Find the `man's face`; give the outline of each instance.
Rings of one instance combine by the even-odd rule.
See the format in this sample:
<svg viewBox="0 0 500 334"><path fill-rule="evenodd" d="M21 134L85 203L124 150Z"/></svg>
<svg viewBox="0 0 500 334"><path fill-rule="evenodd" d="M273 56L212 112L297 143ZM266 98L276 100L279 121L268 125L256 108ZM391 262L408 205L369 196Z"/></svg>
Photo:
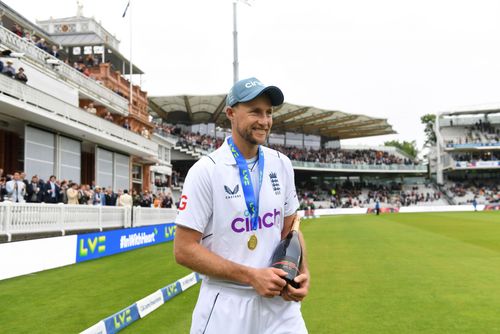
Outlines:
<svg viewBox="0 0 500 334"><path fill-rule="evenodd" d="M13 179L17 181L20 179L20 174L16 172L15 174L14 172Z"/></svg>
<svg viewBox="0 0 500 334"><path fill-rule="evenodd" d="M264 94L248 102L240 103L232 107L228 108L227 113L228 117L232 122L232 130L239 136L248 142L254 145L264 144L272 126L272 107L271 102L268 96Z"/></svg>

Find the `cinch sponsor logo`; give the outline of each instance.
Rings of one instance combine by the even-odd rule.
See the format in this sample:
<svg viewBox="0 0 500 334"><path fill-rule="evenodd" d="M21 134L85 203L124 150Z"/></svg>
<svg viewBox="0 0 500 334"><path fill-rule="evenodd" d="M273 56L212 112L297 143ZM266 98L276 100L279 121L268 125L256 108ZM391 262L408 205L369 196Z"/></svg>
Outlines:
<svg viewBox="0 0 500 334"><path fill-rule="evenodd" d="M95 236L97 237L88 238L84 238L80 239L79 250L79 255L80 257L84 257L90 254L94 254L97 249L97 253L101 253L105 252L106 248L105 244L106 240L106 236Z"/></svg>
<svg viewBox="0 0 500 334"><path fill-rule="evenodd" d="M115 329L119 329L123 327L125 327L126 324L131 322L132 320L131 313L130 309L128 309L124 311L119 313L119 314L114 316L113 319Z"/></svg>
<svg viewBox="0 0 500 334"><path fill-rule="evenodd" d="M187 199L189 198L185 195L182 195L180 200L178 210L182 211L186 209L187 203Z"/></svg>
<svg viewBox="0 0 500 334"><path fill-rule="evenodd" d="M122 249L145 244L154 243L155 241L155 236L157 232L157 230L154 232L149 234L143 233L145 232L131 234L127 236L122 236L120 239L120 249Z"/></svg>
<svg viewBox="0 0 500 334"><path fill-rule="evenodd" d="M258 86L264 86L261 82L257 81L248 81L250 82L246 82L245 85L246 88L250 88Z"/></svg>
<svg viewBox="0 0 500 334"><path fill-rule="evenodd" d="M261 216L258 217L258 229L266 228L270 228L276 224L277 220L281 215L280 211L274 208L274 212L269 212L265 213ZM250 217L236 217L231 223L231 227L234 232L239 233L252 231L251 221Z"/></svg>

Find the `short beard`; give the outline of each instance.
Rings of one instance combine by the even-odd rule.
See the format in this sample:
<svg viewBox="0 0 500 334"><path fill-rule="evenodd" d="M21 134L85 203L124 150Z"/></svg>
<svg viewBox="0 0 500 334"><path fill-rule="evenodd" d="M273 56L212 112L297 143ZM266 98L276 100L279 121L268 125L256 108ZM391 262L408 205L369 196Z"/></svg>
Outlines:
<svg viewBox="0 0 500 334"><path fill-rule="evenodd" d="M241 137L248 142L253 145L260 145L264 143L259 143L252 135L252 129L245 130L243 131L239 131L241 130L237 128L236 130ZM266 134L266 140L267 138L268 134L267 136Z"/></svg>

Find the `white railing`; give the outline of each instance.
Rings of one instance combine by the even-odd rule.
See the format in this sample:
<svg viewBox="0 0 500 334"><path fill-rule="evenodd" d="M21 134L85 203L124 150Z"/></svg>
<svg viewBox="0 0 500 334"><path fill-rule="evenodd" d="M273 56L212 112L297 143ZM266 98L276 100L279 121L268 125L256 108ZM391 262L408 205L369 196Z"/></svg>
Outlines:
<svg viewBox="0 0 500 334"><path fill-rule="evenodd" d="M138 147L149 155L153 156L157 156L157 144L146 138L95 115L91 114L80 108L74 106L18 81L4 75L0 75L0 91L6 94L35 106L51 113L55 116L63 118L59 120L65 124L72 124L87 128L89 130L95 130L104 135L110 136Z"/></svg>
<svg viewBox="0 0 500 334"><path fill-rule="evenodd" d="M13 234L25 234L49 232L59 232L64 235L66 231L85 230L102 230L108 228L125 228L134 227L170 223L175 222L176 209L148 208L137 207L131 208L126 207L104 206L71 205L59 204L31 203L23 203L1 202L0 207L0 235L7 235L10 242Z"/></svg>
<svg viewBox="0 0 500 334"><path fill-rule="evenodd" d="M100 84L96 81L84 75L70 66L62 62L52 70L52 65L48 65L46 60L51 58L56 61L57 59L39 48L34 44L20 37L1 26L0 27L0 42L15 52L24 53L24 58L29 59L47 72L63 81L67 82L89 96L117 112L123 115L128 115L128 101L111 90Z"/></svg>
<svg viewBox="0 0 500 334"><path fill-rule="evenodd" d="M27 203L17 203L5 202L0 204L0 234L7 235L10 242L12 234L24 234L48 232L60 232L64 235L66 231L79 230L90 230L108 228L123 228L131 226L131 209L124 207L98 206L73 205L55 204Z"/></svg>
<svg viewBox="0 0 500 334"><path fill-rule="evenodd" d="M134 227L149 225L154 225L174 222L176 217L177 211L176 209L153 208L139 207L134 207L133 212L133 218L132 222Z"/></svg>

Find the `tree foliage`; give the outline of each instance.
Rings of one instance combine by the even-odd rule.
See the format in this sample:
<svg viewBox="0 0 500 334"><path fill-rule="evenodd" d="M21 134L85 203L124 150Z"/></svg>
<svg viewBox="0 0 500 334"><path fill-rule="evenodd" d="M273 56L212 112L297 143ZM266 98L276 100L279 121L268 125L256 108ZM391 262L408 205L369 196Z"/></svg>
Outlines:
<svg viewBox="0 0 500 334"><path fill-rule="evenodd" d="M386 146L390 146L395 147L401 150L406 153L413 158L416 158L418 153L417 145L415 140L410 142L405 141L401 142L396 140L391 140L393 141L388 141L384 142L385 147Z"/></svg>
<svg viewBox="0 0 500 334"><path fill-rule="evenodd" d="M432 146L436 144L436 134L434 130L434 126L436 119L436 115L434 114L426 114L421 117L421 123L425 125L425 127L424 131L426 136L426 140L424 144L424 146Z"/></svg>

